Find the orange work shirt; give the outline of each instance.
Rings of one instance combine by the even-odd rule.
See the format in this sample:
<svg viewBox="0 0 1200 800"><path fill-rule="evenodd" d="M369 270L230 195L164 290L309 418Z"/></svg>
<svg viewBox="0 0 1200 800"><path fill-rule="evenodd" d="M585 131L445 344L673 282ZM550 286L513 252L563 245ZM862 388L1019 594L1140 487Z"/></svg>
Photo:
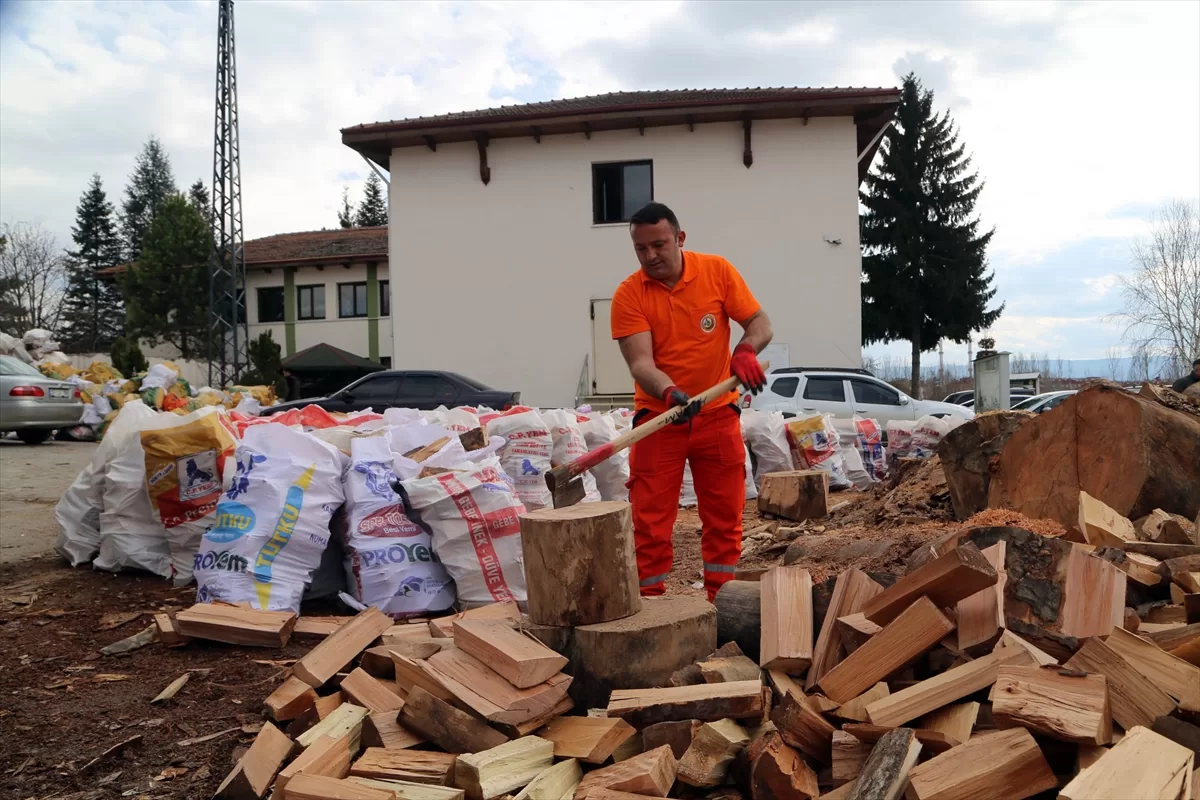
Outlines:
<svg viewBox="0 0 1200 800"><path fill-rule="evenodd" d="M735 268L721 256L685 251L683 255L683 275L672 288L648 276L640 269L622 282L614 294L611 306L611 334L614 340L644 332L651 332L654 363L683 391L693 397L731 376L730 320L744 322L760 310L760 306ZM635 407L659 413L668 409L663 399L650 394L636 385ZM736 390L709 404L701 413L711 412L737 400L739 394Z"/></svg>

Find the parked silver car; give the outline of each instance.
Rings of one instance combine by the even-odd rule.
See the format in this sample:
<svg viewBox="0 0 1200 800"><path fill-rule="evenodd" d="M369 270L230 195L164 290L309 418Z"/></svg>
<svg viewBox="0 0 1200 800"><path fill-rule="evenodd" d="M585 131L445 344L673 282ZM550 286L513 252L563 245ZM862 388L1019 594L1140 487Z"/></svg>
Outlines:
<svg viewBox="0 0 1200 800"><path fill-rule="evenodd" d="M36 444L46 441L55 429L76 426L82 417L84 408L78 389L71 383L48 378L35 368L11 356L0 356L0 432L15 431L20 440L28 444Z"/></svg>

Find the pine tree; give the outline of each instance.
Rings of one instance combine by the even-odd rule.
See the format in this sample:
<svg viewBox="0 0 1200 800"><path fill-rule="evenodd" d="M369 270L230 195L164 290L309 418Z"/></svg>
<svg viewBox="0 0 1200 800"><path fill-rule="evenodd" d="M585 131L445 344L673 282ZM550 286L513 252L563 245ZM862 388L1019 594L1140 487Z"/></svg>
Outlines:
<svg viewBox="0 0 1200 800"><path fill-rule="evenodd" d="M388 222L387 203L383 192L382 183L377 174L372 170L368 175L364 189L364 195L356 213L354 222L357 227L380 226L386 226Z"/></svg>
<svg viewBox="0 0 1200 800"><path fill-rule="evenodd" d="M204 218L211 226L211 215L212 211L210 197L207 188L201 179L197 179L190 187L188 191L188 198L189 202Z"/></svg>
<svg viewBox="0 0 1200 800"><path fill-rule="evenodd" d="M986 309L994 294L993 277L987 270L986 249L994 231L979 232L980 223L974 212L982 185L948 112L935 116L932 96L911 73L905 78L896 127L889 130L881 143L882 161L868 177L859 199L865 210L861 217L861 241L863 249L862 318L864 344L908 339L912 347L912 394L919 399L920 353L935 349L942 338L964 343L973 332L991 327L1005 307Z"/></svg>
<svg viewBox="0 0 1200 800"><path fill-rule="evenodd" d="M128 308L128 332L137 339L147 341L153 346L164 341L174 345L185 359L202 355L207 351L208 291L207 265L211 243L211 233L207 223L195 208L180 194L168 197L144 236L142 255L125 274L122 284Z"/></svg>
<svg viewBox="0 0 1200 800"><path fill-rule="evenodd" d="M143 238L162 206L177 190L169 157L156 137L150 136L136 160L134 171L129 180L122 203L121 232L125 258L130 261L136 261L141 255Z"/></svg>
<svg viewBox="0 0 1200 800"><path fill-rule="evenodd" d="M353 210L348 199L348 187L343 187L342 205L338 213L338 220L341 228L347 229L354 226Z"/></svg>
<svg viewBox="0 0 1200 800"><path fill-rule="evenodd" d="M60 336L65 349L74 352L103 352L124 330L124 307L119 288L113 280L101 278L97 271L120 264L120 241L116 231L113 206L107 199L99 174L94 173L77 207L77 217L71 233L76 249L67 252L67 290L65 295Z"/></svg>

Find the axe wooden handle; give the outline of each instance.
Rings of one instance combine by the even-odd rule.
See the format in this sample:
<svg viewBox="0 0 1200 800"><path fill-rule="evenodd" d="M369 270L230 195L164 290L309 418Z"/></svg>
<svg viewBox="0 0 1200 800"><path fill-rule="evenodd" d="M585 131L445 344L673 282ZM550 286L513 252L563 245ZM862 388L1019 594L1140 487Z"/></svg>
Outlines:
<svg viewBox="0 0 1200 800"><path fill-rule="evenodd" d="M670 424L685 410L687 406L674 406L643 424L623 433L614 440L590 451L572 462L547 472L547 482L551 492L556 491L555 486L564 485L583 473ZM699 400L705 405L735 389L741 383L736 376L732 376L701 393L690 398L689 403ZM760 362L765 373L769 368L769 362Z"/></svg>

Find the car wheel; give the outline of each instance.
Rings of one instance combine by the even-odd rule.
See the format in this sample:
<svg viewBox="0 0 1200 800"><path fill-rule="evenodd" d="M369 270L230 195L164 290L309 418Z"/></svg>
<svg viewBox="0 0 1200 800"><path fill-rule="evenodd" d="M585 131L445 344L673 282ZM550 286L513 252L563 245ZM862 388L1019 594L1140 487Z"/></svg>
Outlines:
<svg viewBox="0 0 1200 800"><path fill-rule="evenodd" d="M22 442L28 445L35 445L43 443L49 439L53 431L44 429L23 429L16 432L17 436Z"/></svg>

